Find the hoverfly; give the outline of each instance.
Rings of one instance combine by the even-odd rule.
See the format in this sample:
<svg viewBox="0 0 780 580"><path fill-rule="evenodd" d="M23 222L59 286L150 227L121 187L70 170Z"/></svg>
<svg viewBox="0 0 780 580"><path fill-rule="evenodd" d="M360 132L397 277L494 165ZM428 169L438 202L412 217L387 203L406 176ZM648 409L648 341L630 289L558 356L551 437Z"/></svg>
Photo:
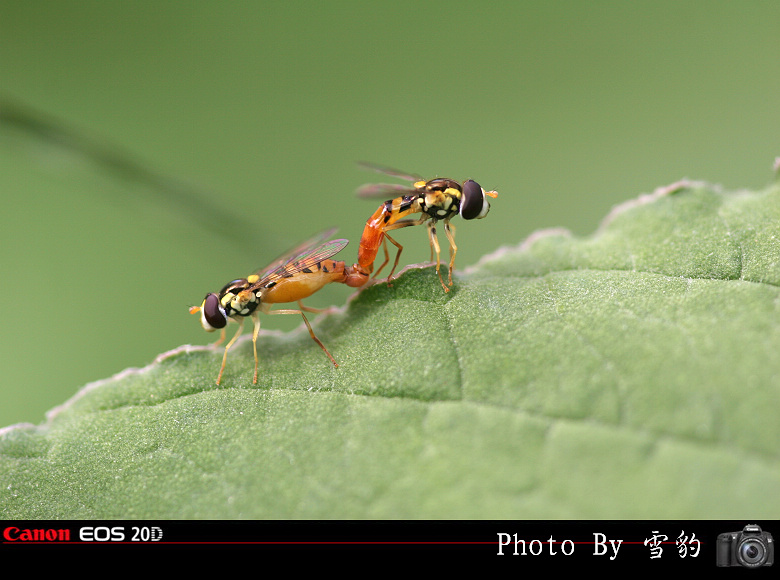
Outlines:
<svg viewBox="0 0 780 580"><path fill-rule="evenodd" d="M329 260L349 243L346 239L324 241L335 233L336 227L318 235L289 251L262 270L245 278L233 280L224 286L219 293L208 293L201 305L189 308L190 314L201 313L201 324L206 331L211 332L221 329L221 338L214 344L219 344L225 339L225 328L231 319L239 324L239 329L225 347L222 364L216 382L219 386L225 366L228 351L242 333L244 318L249 316L254 323L253 340L255 367L253 383L257 382L258 360L256 343L260 327L259 312L267 314L300 314L312 338L322 349L337 368L337 362L317 337L303 311L317 313L323 310L305 307L301 301L333 281L357 287L365 283L368 277L356 272L347 272L344 261ZM272 304L298 302L299 309L270 310Z"/></svg>
<svg viewBox="0 0 780 580"><path fill-rule="evenodd" d="M436 232L436 225L439 220L444 221L444 228L450 247L450 255L448 285L452 286L452 275L457 248L455 241L455 227L450 224L450 219L458 215L467 220L484 218L491 207L486 197L497 197L497 191L486 191L474 180L467 180L462 183L446 178L425 180L420 177L377 165L360 163L368 169L413 182L411 186L392 184L370 184L357 189L358 196L365 198L393 195L398 196L384 202L367 221L360 242L358 253L358 263L348 269L355 276L362 275L367 277L371 275L380 244L384 246L385 260L374 274L375 278L389 261L386 240L390 241L397 249L395 261L387 280L388 286L398 265L403 246L391 237L387 232L398 229L427 223L432 261L434 250L436 255L436 270L445 293L450 290L443 280L440 270L440 248ZM418 219L401 219L414 213L422 213Z"/></svg>

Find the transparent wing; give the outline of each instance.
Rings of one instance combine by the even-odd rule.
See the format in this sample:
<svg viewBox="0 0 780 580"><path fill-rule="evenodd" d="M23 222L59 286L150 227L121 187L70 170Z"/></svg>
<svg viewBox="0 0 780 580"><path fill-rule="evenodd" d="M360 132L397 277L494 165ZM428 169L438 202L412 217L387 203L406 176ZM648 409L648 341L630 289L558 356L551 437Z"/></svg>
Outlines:
<svg viewBox="0 0 780 580"><path fill-rule="evenodd" d="M362 162L362 161L357 164L364 169L391 176L413 182L424 180L421 176L414 174L407 173L402 171L385 166L368 162Z"/></svg>
<svg viewBox="0 0 780 580"><path fill-rule="evenodd" d="M260 279L252 285L252 289L264 287L276 280L292 276L333 256L347 246L349 240L343 239L331 240L323 243L322 241L335 233L337 228L332 228L316 236L297 246L272 263L259 275Z"/></svg>
<svg viewBox="0 0 780 580"><path fill-rule="evenodd" d="M418 192L417 188L396 184L387 184L381 183L379 184L367 184L362 186L356 190L356 196L363 198L382 198L384 199L393 198L405 195L412 195Z"/></svg>
<svg viewBox="0 0 780 580"><path fill-rule="evenodd" d="M261 279L265 277L278 268L282 266L286 263L294 259L311 247L317 246L337 232L339 228L333 227L318 234L308 239L282 254L265 267L257 269L254 273Z"/></svg>
<svg viewBox="0 0 780 580"><path fill-rule="evenodd" d="M259 281L252 285L253 288L258 288L266 286L275 281L282 278L287 278L314 266L323 261L333 256L347 246L349 240L343 239L339 239L326 242L292 258L272 271L263 276Z"/></svg>

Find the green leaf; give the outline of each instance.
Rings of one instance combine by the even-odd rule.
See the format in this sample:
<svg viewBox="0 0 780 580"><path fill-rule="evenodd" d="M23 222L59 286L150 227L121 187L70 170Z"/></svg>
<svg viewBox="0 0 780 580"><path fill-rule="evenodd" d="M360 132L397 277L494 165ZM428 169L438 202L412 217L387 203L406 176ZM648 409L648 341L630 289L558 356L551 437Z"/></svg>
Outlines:
<svg viewBox="0 0 780 580"><path fill-rule="evenodd" d="M0 432L0 514L5 518L768 518L780 518L780 267L780 188L730 194L700 183L680 183L617 208L594 236L579 240L560 230L536 234L519 247L502 249L459 275L452 291L445 295L432 268L408 269L390 289L382 283L364 290L342 310L319 318L314 329L341 365L336 370L305 332L262 334L258 343L261 361L258 385L252 385L251 341L242 341L231 351L221 387L214 386L222 350L184 346L149 366L88 386L40 426L18 425Z"/></svg>

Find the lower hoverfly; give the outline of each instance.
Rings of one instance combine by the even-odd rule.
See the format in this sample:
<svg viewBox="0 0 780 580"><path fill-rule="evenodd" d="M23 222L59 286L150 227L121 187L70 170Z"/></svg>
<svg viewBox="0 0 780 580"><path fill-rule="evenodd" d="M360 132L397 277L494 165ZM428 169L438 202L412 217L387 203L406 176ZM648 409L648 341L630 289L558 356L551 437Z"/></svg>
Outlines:
<svg viewBox="0 0 780 580"><path fill-rule="evenodd" d="M253 383L257 383L258 361L256 342L260 327L258 313L273 314L300 314L312 338L323 350L334 365L339 365L315 334L304 312L321 312L321 310L306 307L300 302L331 282L337 282L357 287L365 283L367 276L346 269L344 261L329 260L349 243L346 239L324 241L335 233L336 227L318 235L287 252L264 269L245 278L233 280L227 284L217 293L208 293L201 305L189 308L190 314L201 313L201 325L207 331L222 330L221 339L215 344L219 344L225 339L225 328L231 319L239 324L239 329L225 347L222 363L216 382L218 386L225 368L228 351L242 333L244 319L249 316L254 323L253 340L255 367ZM287 309L271 310L272 304L297 302L299 309Z"/></svg>

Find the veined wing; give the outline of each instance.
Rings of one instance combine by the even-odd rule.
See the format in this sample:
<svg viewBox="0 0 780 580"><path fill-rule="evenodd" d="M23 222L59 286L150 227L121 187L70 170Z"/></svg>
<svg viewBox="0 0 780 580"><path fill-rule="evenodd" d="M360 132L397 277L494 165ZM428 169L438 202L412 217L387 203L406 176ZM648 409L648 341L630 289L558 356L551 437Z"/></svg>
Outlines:
<svg viewBox="0 0 780 580"><path fill-rule="evenodd" d="M333 227L318 234L297 245L293 248L286 251L266 266L255 270L254 274L262 279L278 268L282 266L298 256L306 252L311 247L317 246L336 233L339 228Z"/></svg>
<svg viewBox="0 0 780 580"><path fill-rule="evenodd" d="M295 274L310 268L340 252L348 244L348 240L344 239L332 240L322 243L323 239L329 237L337 230L333 228L296 247L281 258L277 260L266 269L258 281L252 284L252 289L261 288L267 286L278 279L290 277Z"/></svg>

